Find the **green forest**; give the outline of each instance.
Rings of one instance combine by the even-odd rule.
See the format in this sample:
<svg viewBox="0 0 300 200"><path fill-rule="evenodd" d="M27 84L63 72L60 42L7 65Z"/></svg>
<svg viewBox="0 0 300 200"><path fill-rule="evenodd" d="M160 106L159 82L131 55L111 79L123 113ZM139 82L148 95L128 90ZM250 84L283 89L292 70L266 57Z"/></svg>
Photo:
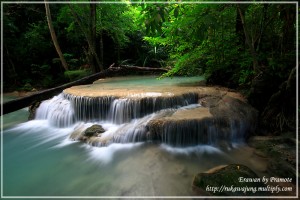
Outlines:
<svg viewBox="0 0 300 200"><path fill-rule="evenodd" d="M113 63L117 65L127 65L156 68L164 68L169 70L159 78L170 76L189 76L204 75L209 85L218 85L241 91L248 99L249 103L260 111L262 125L275 130L288 130L295 129L296 117L296 28L296 4L271 3L210 3L209 1L198 3L179 2L170 0L153 3L149 3L142 1L116 1L107 3L90 0L90 2L77 1L58 3L54 1L42 3L3 3L3 88L4 92L41 90L54 87L106 69Z"/></svg>

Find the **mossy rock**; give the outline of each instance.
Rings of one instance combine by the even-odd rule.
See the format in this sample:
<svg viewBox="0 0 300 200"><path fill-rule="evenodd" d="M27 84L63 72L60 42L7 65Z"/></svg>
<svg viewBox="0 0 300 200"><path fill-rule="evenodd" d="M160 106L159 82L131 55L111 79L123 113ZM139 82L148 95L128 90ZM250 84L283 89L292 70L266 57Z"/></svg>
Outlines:
<svg viewBox="0 0 300 200"><path fill-rule="evenodd" d="M102 133L105 132L104 128L100 125L94 124L96 125L93 125L85 130L84 132L84 136L87 137L97 136Z"/></svg>
<svg viewBox="0 0 300 200"><path fill-rule="evenodd" d="M26 83L21 89L21 90L26 91L32 91L34 89L30 83Z"/></svg>
<svg viewBox="0 0 300 200"><path fill-rule="evenodd" d="M293 182L295 182L296 178L296 142L294 138L291 138L290 134L280 136L257 136L253 137L248 141L249 145L264 153L269 159L268 168L268 173L278 177L289 177L293 178Z"/></svg>
<svg viewBox="0 0 300 200"><path fill-rule="evenodd" d="M200 173L195 176L192 184L194 188L202 193L209 195L218 196L252 196L271 195L265 191L264 193L257 191L258 187L265 187L264 183L263 183L261 178L258 177L256 173L249 168L243 165L232 164L225 166L216 168L215 170L211 170L205 173Z"/></svg>
<svg viewBox="0 0 300 200"><path fill-rule="evenodd" d="M38 102L34 102L29 108L29 115L28 120L33 120L35 118L36 112L42 102L40 101L36 101Z"/></svg>
<svg viewBox="0 0 300 200"><path fill-rule="evenodd" d="M268 164L268 172L273 175L279 177L287 177L292 178L293 183L295 183L296 179L296 169L286 161L282 159L278 158L273 158L275 159L271 159Z"/></svg>

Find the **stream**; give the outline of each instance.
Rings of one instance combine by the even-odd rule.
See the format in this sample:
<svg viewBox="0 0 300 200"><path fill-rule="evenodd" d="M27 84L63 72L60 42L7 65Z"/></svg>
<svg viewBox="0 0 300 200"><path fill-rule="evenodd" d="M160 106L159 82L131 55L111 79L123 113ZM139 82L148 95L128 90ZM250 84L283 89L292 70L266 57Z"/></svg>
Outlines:
<svg viewBox="0 0 300 200"><path fill-rule="evenodd" d="M104 197L131 196L149 197L156 196L192 196L196 195L191 186L195 174L206 171L219 165L238 163L246 165L255 171L258 175L262 175L267 162L253 153L253 149L249 147L243 142L233 143L231 148L222 148L213 144L202 144L183 146L176 146L154 140L148 140L117 142L113 141L104 146L91 145L77 140L69 139L71 135L77 127L83 124L96 123L101 124L110 134L114 134L119 129L124 129L124 123L132 127L128 119L115 122L104 119L82 119L75 116L76 120L68 121L63 120L63 126L51 123L48 116L37 117L35 120L27 121L28 109L23 109L3 116L3 196L26 197L40 196L47 197L77 197L100 196ZM133 77L133 82L126 80L115 81L108 86L118 88L131 87L139 83L145 85L150 84L150 79L137 80ZM165 79L165 84L172 82L186 84L190 81L194 81L200 78L182 80L174 79ZM5 100L10 97L3 96ZM157 84L155 79L153 85Z"/></svg>

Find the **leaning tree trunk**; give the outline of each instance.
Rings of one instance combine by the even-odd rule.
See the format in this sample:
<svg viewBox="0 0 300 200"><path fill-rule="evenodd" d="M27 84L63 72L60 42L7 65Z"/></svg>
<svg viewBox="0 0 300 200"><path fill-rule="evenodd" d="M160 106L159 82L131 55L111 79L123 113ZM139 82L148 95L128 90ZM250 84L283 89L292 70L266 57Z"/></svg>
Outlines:
<svg viewBox="0 0 300 200"><path fill-rule="evenodd" d="M156 68L144 67L132 66L122 65L118 67L114 67L113 68L114 64L109 67L109 68L102 71L94 74L75 81L53 88L38 92L29 96L24 97L7 102L3 103L1 115L5 114L27 107L40 101L42 101L50 98L60 93L65 89L76 85L81 85L90 84L99 79L99 78L103 78L110 77L117 75L122 75L132 73L140 72L163 73L167 72L167 70L162 68Z"/></svg>
<svg viewBox="0 0 300 200"><path fill-rule="evenodd" d="M52 40L54 44L56 50L58 54L63 67L64 67L65 70L68 70L68 65L63 55L58 42L57 39L52 22L52 20L50 11L49 2L48 4L46 0L43 2L45 2L45 6L46 14L48 25L50 32Z"/></svg>

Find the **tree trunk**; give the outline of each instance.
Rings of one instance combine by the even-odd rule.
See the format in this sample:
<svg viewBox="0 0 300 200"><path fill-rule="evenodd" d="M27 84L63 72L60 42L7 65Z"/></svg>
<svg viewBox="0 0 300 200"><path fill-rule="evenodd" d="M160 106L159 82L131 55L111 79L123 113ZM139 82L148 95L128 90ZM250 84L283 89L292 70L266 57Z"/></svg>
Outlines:
<svg viewBox="0 0 300 200"><path fill-rule="evenodd" d="M240 16L238 7L236 10L235 31L235 32L237 36L237 45L240 46L239 51L240 51L244 50L245 46L245 38L243 28L243 26ZM243 13L242 13L244 16L245 10L242 10Z"/></svg>
<svg viewBox="0 0 300 200"><path fill-rule="evenodd" d="M288 79L282 83L278 91L271 96L268 103L265 108L261 115L261 121L264 126L272 130L275 132L282 131L286 130L295 131L296 127L296 111L297 113L296 106L297 102L296 93L296 82L297 72L295 67L290 72Z"/></svg>
<svg viewBox="0 0 300 200"><path fill-rule="evenodd" d="M3 103L1 115L16 111L25 107L27 107L39 101L42 101L50 98L60 93L65 89L76 85L81 85L90 84L99 79L100 78L104 78L114 76L120 74L128 74L134 72L134 73L139 72L167 72L167 70L162 68L151 68L147 67L129 66L125 65L117 67L113 67L114 64L107 69L100 72L83 78L63 85L53 88L38 92L32 95L17 99L7 102Z"/></svg>
<svg viewBox="0 0 300 200"><path fill-rule="evenodd" d="M79 26L85 37L88 44L89 50L90 51L88 51L90 55L87 56L91 56L90 63L88 63L92 66L94 66L93 70L94 72L98 72L97 68L94 64L93 60L97 61L96 62L96 65L99 66L99 67L101 71L103 70L103 66L100 61L96 52L95 46L93 44L93 38L91 38L90 30L87 30L91 28L85 28L80 18L76 12L73 8L72 5L68 4L71 11L73 15L75 20ZM101 67L102 65L102 69Z"/></svg>
<svg viewBox="0 0 300 200"><path fill-rule="evenodd" d="M248 32L245 22L245 18L244 15L245 11L243 10L239 4L237 4L237 6L239 13L240 17L243 27L245 37L247 45L249 46L250 52L252 56L253 64L253 69L256 73L260 70L258 70L258 66L259 66L257 53L255 49L254 45L251 41L251 39Z"/></svg>
<svg viewBox="0 0 300 200"><path fill-rule="evenodd" d="M50 32L52 40L54 44L56 50L58 54L63 67L64 67L65 70L68 70L68 65L63 55L58 42L57 39L52 22L51 16L50 9L49 5L46 0L43 2L45 2L45 6L46 14L48 25Z"/></svg>
<svg viewBox="0 0 300 200"><path fill-rule="evenodd" d="M8 49L6 44L4 44L4 48L7 60L7 70L8 70L10 79L11 79L13 78L14 80L15 85L17 83L18 75L16 71L15 66L11 57ZM5 67L5 64L4 65Z"/></svg>
<svg viewBox="0 0 300 200"><path fill-rule="evenodd" d="M257 41L255 48L257 52L260 50L260 45L264 30L266 26L266 25L265 21L266 23L267 14L268 6L269 6L268 4L264 4L264 6L262 12L262 16L260 24L260 28L256 41L255 39L255 43Z"/></svg>
<svg viewBox="0 0 300 200"><path fill-rule="evenodd" d="M95 3L91 3L90 5L90 9L89 26L89 31L91 47L90 51L92 58L91 56L91 61L94 66L94 71L97 72L102 71L103 69L103 67L102 62L100 57L99 62L99 63L97 62L96 57L97 55L93 53L96 52L96 16L96 5ZM91 0L91 2L94 2L94 0Z"/></svg>
<svg viewBox="0 0 300 200"><path fill-rule="evenodd" d="M99 47L100 51L100 69L103 69L104 53L103 40L103 34L102 36L103 32L104 31L100 31Z"/></svg>
<svg viewBox="0 0 300 200"><path fill-rule="evenodd" d="M296 27L295 23L296 15L295 9L296 9L294 5L280 5L279 9L281 19L283 20L283 24L282 29L283 27L283 33L282 37L284 42L282 45L282 53L285 54L296 49L296 39L297 41L295 27Z"/></svg>
<svg viewBox="0 0 300 200"><path fill-rule="evenodd" d="M100 29L99 34L99 66L100 70L103 70L103 63L104 61L103 56L104 58L103 54L104 50L103 45L103 32L101 28ZM95 21L94 20L95 26L94 32L95 30L95 36L94 34L93 40L96 41L96 20ZM100 9L100 16L98 18L100 21L100 25L101 23L101 17L102 19L101 12L101 7ZM96 15L96 5L94 9L95 15ZM95 45L95 50L96 48L97 50L96 46L98 46L98 45ZM90 1L94 1L96 0L92 0ZM101 6L101 4L98 5ZM95 16L95 19L96 19L96 18Z"/></svg>

